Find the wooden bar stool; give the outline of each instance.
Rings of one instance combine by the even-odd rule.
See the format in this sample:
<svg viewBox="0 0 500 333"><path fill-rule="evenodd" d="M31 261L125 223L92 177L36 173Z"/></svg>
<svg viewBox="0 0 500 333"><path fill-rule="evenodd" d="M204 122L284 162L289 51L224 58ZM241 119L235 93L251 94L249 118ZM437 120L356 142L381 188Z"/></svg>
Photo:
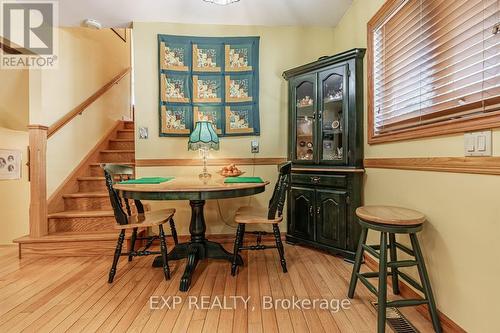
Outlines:
<svg viewBox="0 0 500 333"><path fill-rule="evenodd" d="M430 282L417 236L417 232L421 231L426 218L422 213L409 209L387 206L362 206L355 211L362 229L348 292L348 297L353 298L358 279L373 293L378 297L378 333L385 332L386 311L387 307L393 307L414 306L427 303L435 332L442 332L437 310ZM399 277L424 294L424 299L408 299L387 301L387 287L386 283L387 275L391 275L394 294L400 294L398 281ZM379 272L360 273L360 269L363 258L363 254L365 250L379 260ZM369 229L381 232L380 245L366 245L367 234ZM421 284L420 284L407 274L398 270L399 267L417 266ZM409 234L412 249L396 242L395 234ZM397 248L415 258L415 260L397 260ZM367 279L379 277L378 289ZM389 249L390 261L387 260L387 251ZM389 236L389 244L387 238Z"/></svg>

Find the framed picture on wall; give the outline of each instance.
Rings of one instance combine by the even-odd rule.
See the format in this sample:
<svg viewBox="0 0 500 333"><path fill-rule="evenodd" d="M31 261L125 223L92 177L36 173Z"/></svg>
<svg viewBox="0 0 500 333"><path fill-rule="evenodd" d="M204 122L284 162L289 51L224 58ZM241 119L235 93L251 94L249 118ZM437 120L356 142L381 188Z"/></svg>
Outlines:
<svg viewBox="0 0 500 333"><path fill-rule="evenodd" d="M158 34L158 60L160 136L188 136L193 128L193 122L202 119L212 121L219 136L239 136L260 135L259 112L259 36L237 37L213 37L179 36Z"/></svg>
<svg viewBox="0 0 500 333"><path fill-rule="evenodd" d="M22 152L19 150L8 150L0 149L0 180L14 180L21 179L21 170Z"/></svg>

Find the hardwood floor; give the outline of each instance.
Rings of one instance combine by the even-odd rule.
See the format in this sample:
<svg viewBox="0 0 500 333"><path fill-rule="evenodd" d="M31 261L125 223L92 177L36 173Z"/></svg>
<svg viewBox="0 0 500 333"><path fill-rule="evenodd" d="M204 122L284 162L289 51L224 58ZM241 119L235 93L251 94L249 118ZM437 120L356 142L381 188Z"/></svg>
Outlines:
<svg viewBox="0 0 500 333"><path fill-rule="evenodd" d="M361 283L349 309L333 312L323 309L264 308L268 304L262 302L263 296L270 296L275 300L297 298L339 300L345 299L352 266L337 257L303 247L285 245L289 274L282 273L277 254L275 250L243 252L245 265L236 277L230 276L230 262L212 260L200 263L189 293L179 292L179 281L185 265L185 261L171 261L172 279L165 282L161 269L151 267L153 257L136 258L130 264L124 256L120 261L114 284L107 284L107 276L111 263L111 257L71 257L18 259L16 247L0 247L0 332L239 332L376 332L376 313L371 303L375 299ZM431 324L412 307L401 310L421 332L433 332ZM191 296L208 296L207 301L223 300L225 295L228 307L205 309L199 297L196 302L198 308L190 305ZM241 299L233 306L231 296L250 297L246 310ZM172 303L175 295L181 303L174 307ZM163 302L156 302L163 296L169 307L165 307Z"/></svg>

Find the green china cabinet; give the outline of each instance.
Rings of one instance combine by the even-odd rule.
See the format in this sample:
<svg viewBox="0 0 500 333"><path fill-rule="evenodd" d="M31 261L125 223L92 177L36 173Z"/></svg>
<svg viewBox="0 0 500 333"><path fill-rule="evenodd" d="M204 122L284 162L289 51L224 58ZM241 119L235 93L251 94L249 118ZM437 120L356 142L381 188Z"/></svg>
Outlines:
<svg viewBox="0 0 500 333"><path fill-rule="evenodd" d="M287 242L294 244L306 244L340 255L351 261L354 257L360 234L360 228L355 215L355 209L362 204L363 160L363 59L366 49L354 49L333 56L323 57L316 61L284 72L283 77L289 81L289 124L288 157L292 162L291 189L288 197L287 216Z"/></svg>

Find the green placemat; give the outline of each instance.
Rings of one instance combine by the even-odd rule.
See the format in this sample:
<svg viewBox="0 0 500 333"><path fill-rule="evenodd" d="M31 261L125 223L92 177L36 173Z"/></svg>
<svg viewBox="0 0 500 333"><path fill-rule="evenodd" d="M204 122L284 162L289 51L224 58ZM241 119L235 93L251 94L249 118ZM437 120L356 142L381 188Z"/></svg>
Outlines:
<svg viewBox="0 0 500 333"><path fill-rule="evenodd" d="M144 178L133 179L120 182L119 184L158 184L172 180L175 177L142 177Z"/></svg>
<svg viewBox="0 0 500 333"><path fill-rule="evenodd" d="M259 177L226 177L224 181L224 183L264 183L264 181Z"/></svg>

